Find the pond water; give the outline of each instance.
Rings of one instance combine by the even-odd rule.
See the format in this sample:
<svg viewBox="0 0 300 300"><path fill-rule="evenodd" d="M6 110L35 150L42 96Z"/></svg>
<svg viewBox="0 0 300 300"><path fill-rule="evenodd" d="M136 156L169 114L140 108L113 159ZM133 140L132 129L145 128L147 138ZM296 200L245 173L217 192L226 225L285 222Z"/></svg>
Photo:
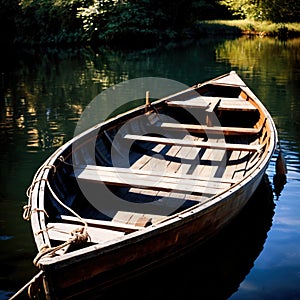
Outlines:
<svg viewBox="0 0 300 300"><path fill-rule="evenodd" d="M287 181L278 198L270 189L275 171L276 154L267 170L266 179L270 182L262 185L255 194L252 207L247 208L241 217L209 243L157 271L152 271L102 296L107 300L118 293L138 299L142 296L136 287L143 287L142 297L148 299L159 296L176 299L285 299L300 299L300 161L300 39L281 41L270 38L254 38L242 37L230 40L203 40L196 43L188 43L155 51L129 52L101 50L95 52L90 49L70 49L9 50L0 57L0 218L0 298L6 299L24 285L37 271L32 263L36 251L29 223L22 220L22 208L27 202L26 191L37 168L54 150L72 137L74 129L84 108L98 93L122 81L142 77L160 77L172 79L190 85L207 80L233 70L237 72L262 101L271 113L277 126L282 148L288 168ZM101 109L102 118L108 115L113 107L106 101Z"/></svg>

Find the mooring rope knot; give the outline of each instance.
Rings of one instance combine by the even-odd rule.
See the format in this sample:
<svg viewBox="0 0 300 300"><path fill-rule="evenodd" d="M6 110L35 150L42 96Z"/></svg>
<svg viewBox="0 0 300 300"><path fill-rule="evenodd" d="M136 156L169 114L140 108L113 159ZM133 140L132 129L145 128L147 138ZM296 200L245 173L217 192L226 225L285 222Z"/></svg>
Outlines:
<svg viewBox="0 0 300 300"><path fill-rule="evenodd" d="M76 229L71 232L72 238L71 237L73 243L77 244L86 243L89 239L90 237L87 232L86 227L81 227Z"/></svg>
<svg viewBox="0 0 300 300"><path fill-rule="evenodd" d="M89 234L87 233L87 229L86 227L82 227L76 229L71 232L71 236L68 240L61 244L57 246L53 247L51 247L45 244L40 250L39 252L34 259L33 262L35 266L39 267L39 260L46 255L48 255L51 257L55 255L57 251L73 243L75 244L79 244L86 243L90 238Z"/></svg>

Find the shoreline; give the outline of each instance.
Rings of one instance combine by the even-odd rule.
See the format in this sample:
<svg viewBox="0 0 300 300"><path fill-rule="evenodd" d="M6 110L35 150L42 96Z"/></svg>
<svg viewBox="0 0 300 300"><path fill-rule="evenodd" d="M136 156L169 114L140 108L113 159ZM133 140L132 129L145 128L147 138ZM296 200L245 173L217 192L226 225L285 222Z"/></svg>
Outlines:
<svg viewBox="0 0 300 300"><path fill-rule="evenodd" d="M89 42L62 41L58 42L40 42L32 40L31 42L22 41L24 42L1 43L1 46L29 48L43 47L56 48L90 47L95 48L108 48L116 50L142 50L159 48L171 44L179 44L185 41L207 37L209 38L226 37L230 38L244 36L272 37L285 41L289 39L300 37L300 23L274 23L266 21L240 20L208 20L204 21L196 21L193 27L187 28L180 32L174 39L166 40L165 43L161 41L156 42L154 38L150 44L139 43L139 47L131 43L130 45L119 43L103 43L103 41ZM120 40L124 39L123 35Z"/></svg>
<svg viewBox="0 0 300 300"><path fill-rule="evenodd" d="M239 20L211 20L207 21L202 21L197 23L196 26L200 29L208 29L212 31L208 34L215 34L212 32L216 31L218 32L222 27L225 32L239 33L241 35L255 36L264 37L264 36L277 37L281 39L287 39L296 37L300 37L300 23L275 23L267 21L240 20Z"/></svg>

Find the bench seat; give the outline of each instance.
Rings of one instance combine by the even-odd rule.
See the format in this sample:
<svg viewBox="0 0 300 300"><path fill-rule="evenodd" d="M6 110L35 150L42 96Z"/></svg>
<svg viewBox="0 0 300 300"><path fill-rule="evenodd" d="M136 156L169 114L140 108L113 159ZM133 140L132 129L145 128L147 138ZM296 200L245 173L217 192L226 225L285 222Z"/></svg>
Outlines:
<svg viewBox="0 0 300 300"><path fill-rule="evenodd" d="M213 181L206 177L206 180L200 180L187 175L172 175L171 173L163 174L163 171L158 174L155 172L135 172L138 171L128 168L120 168L96 166L91 166L89 165L77 171L77 179L81 180L110 185L122 186L154 190L159 191L176 192L188 194L201 194L214 195L230 187L233 182L230 180L225 180L223 183L221 177L219 181L215 177Z"/></svg>
<svg viewBox="0 0 300 300"><path fill-rule="evenodd" d="M259 133L261 129L255 128L231 127L214 126L210 126L193 124L187 124L171 123L163 122L160 126L165 129L176 130L186 130L190 132L197 133L217 134L230 135L254 135Z"/></svg>
<svg viewBox="0 0 300 300"><path fill-rule="evenodd" d="M204 141L194 141L179 139L175 139L162 137L144 136L131 134L127 134L123 137L126 139L147 142L151 142L159 144L172 145L176 145L186 147L196 147L213 149L237 151L241 151L258 152L260 151L261 147L260 145L238 144L219 142L221 143L214 142Z"/></svg>
<svg viewBox="0 0 300 300"><path fill-rule="evenodd" d="M238 98L220 97L200 96L190 99L182 100L168 101L166 102L168 106L174 107L191 108L198 108L203 110L207 112L212 112L216 108L221 111L226 111L224 110L233 111L255 111L258 109L248 101L243 99Z"/></svg>

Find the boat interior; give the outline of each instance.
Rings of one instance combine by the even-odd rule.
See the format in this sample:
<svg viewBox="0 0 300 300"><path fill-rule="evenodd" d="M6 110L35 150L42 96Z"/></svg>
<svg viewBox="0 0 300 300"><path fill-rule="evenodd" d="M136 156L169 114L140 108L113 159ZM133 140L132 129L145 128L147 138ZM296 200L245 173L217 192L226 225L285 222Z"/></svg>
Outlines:
<svg viewBox="0 0 300 300"><path fill-rule="evenodd" d="M156 101L117 117L83 136L64 150L55 162L55 169L50 170L49 182L53 191L48 191L44 199L45 209L50 217L47 225L50 240L60 242L66 240L70 232L79 224L80 220L57 202L53 193L68 207L77 212L89 225L88 231L91 243L101 243L162 222L186 210L202 204L225 191L248 175L261 157L268 142L268 135L266 127L266 116L253 99L239 86L219 85L211 83L204 86L195 87L183 93L179 93L160 101Z"/></svg>

